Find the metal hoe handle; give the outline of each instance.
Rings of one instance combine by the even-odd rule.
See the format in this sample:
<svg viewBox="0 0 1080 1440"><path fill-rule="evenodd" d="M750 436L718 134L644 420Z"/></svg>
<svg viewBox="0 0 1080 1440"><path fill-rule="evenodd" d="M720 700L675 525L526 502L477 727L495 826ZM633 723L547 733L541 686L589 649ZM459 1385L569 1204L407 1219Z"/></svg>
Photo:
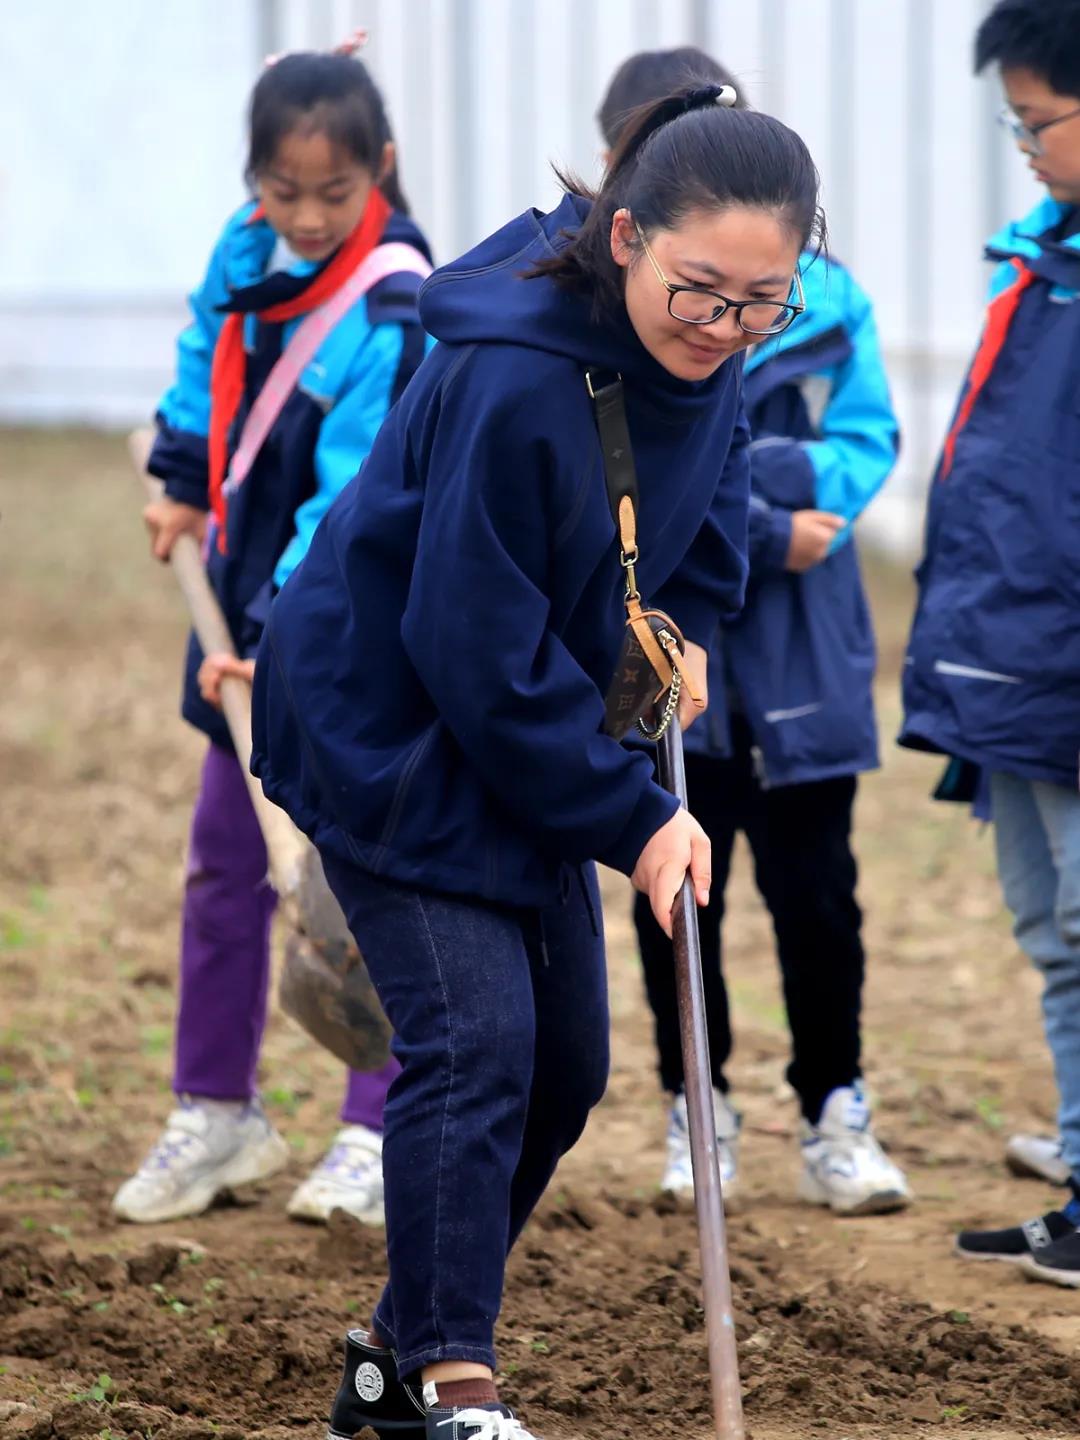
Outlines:
<svg viewBox="0 0 1080 1440"><path fill-rule="evenodd" d="M744 1429L725 1224L719 1168L701 963L700 937L693 883L688 875L677 895L672 915L674 957L696 1209L702 1265L702 1279L714 1422L718 1440L743 1440ZM681 727L675 722L665 730L658 745L661 784L687 807L687 796Z"/></svg>

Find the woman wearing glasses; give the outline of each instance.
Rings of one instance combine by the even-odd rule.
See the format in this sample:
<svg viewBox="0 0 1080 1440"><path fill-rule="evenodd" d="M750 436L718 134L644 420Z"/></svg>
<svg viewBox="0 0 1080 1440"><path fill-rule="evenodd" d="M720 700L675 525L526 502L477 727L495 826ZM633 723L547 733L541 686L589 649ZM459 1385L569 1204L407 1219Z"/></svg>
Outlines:
<svg viewBox="0 0 1080 1440"><path fill-rule="evenodd" d="M879 764L872 692L876 648L850 527L894 466L898 438L870 302L844 267L814 252L804 253L796 278L800 313L771 339L768 311L752 305L741 310L741 322L759 332L745 367L744 395L751 432L750 574L744 610L721 624L710 648L710 712L687 737L689 803L712 841L713 889L701 928L720 1161L727 1202L737 1197L739 1117L727 1094L732 1035L720 956L724 890L736 834L743 831L753 852L756 881L774 922L794 1054L787 1074L802 1109L800 1197L848 1214L897 1210L911 1199L904 1177L876 1143L860 1078L863 947L850 835L857 774ZM647 990L655 1018L661 1085L672 1097L663 1188L676 1194L693 1192L671 945L640 895L634 910ZM598 113L606 142L616 146L625 116L690 75L737 85L725 69L701 51L682 49L633 55L616 73ZM671 313L691 319L705 315L705 297L670 288Z"/></svg>
<svg viewBox="0 0 1080 1440"><path fill-rule="evenodd" d="M575 181L554 213L527 212L425 284L422 323L439 341L385 424L364 467L319 528L306 559L276 600L255 673L253 766L269 792L315 840L391 1021L402 1071L387 1099L383 1148L390 1278L367 1333L354 1332L330 1431L426 1429L429 1437L525 1436L499 1402L491 1376L506 1254L606 1084L608 1024L596 859L630 874L666 929L675 893L689 869L700 904L709 898L709 844L699 824L654 783L651 761L604 734L604 701L623 641L625 585L586 375L621 376L639 488L637 582L645 598L669 611L688 639L688 665L704 683L705 649L721 617L738 611L745 585L749 467L742 407L742 354L758 334L779 334L799 310L796 262L818 226L817 173L801 139L774 119L724 107L731 94L713 85L663 99L628 132L597 196Z"/></svg>

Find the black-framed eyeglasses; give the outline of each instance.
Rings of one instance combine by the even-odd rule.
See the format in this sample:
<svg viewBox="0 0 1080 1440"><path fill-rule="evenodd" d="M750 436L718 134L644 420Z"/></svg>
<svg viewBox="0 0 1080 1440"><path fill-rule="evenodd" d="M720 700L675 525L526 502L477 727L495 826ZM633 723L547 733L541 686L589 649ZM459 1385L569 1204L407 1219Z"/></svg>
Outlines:
<svg viewBox="0 0 1080 1440"><path fill-rule="evenodd" d="M1035 125L1029 125L1021 120L1011 107L1005 106L998 114L998 122L1009 130L1017 142L1027 146L1034 156L1039 156L1045 153L1043 143L1040 137L1043 132L1066 121L1080 116L1080 106L1062 115Z"/></svg>
<svg viewBox="0 0 1080 1440"><path fill-rule="evenodd" d="M793 282L798 302L736 301L699 286L679 285L669 281L660 267L639 225L635 222L635 229L658 280L668 292L668 313L675 319L685 323L703 325L715 322L730 310L734 312L739 326L745 333L756 336L772 336L782 333L806 308L801 276L796 268Z"/></svg>

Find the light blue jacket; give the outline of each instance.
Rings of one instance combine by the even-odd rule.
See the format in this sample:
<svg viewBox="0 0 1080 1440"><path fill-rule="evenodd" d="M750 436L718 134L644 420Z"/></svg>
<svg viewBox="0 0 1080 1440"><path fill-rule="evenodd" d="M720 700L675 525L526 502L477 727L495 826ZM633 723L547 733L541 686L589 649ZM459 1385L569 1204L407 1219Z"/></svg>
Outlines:
<svg viewBox="0 0 1080 1440"><path fill-rule="evenodd" d="M415 310L420 277L405 272L387 277L356 302L319 347L282 410L242 486L228 501L225 554L212 546L207 569L241 654L254 655L274 595L296 569L327 509L363 463L386 416L422 359L428 344ZM256 313L301 294L320 267L302 261L277 267L278 237L265 220L252 220L254 204L247 204L228 223L212 255L204 281L190 299L192 321L179 337L176 379L161 401L150 470L164 480L167 495L193 505L208 508L207 438L210 414L210 377L214 350L226 313L244 312L247 361L244 396L230 436L230 454L251 406L301 319L268 325ZM221 745L229 742L221 714L202 702L194 678L202 655L193 639L189 650L184 715ZM393 212L382 238L407 243L428 254L425 238L408 218Z"/></svg>

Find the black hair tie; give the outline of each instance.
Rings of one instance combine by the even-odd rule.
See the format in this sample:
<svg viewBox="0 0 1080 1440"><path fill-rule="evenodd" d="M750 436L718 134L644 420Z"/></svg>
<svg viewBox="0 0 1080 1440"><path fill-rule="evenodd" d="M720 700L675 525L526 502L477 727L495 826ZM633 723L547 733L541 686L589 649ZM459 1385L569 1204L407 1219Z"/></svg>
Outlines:
<svg viewBox="0 0 1080 1440"><path fill-rule="evenodd" d="M713 105L732 107L737 103L737 94L733 86L713 84L692 89L683 99L683 114Z"/></svg>

